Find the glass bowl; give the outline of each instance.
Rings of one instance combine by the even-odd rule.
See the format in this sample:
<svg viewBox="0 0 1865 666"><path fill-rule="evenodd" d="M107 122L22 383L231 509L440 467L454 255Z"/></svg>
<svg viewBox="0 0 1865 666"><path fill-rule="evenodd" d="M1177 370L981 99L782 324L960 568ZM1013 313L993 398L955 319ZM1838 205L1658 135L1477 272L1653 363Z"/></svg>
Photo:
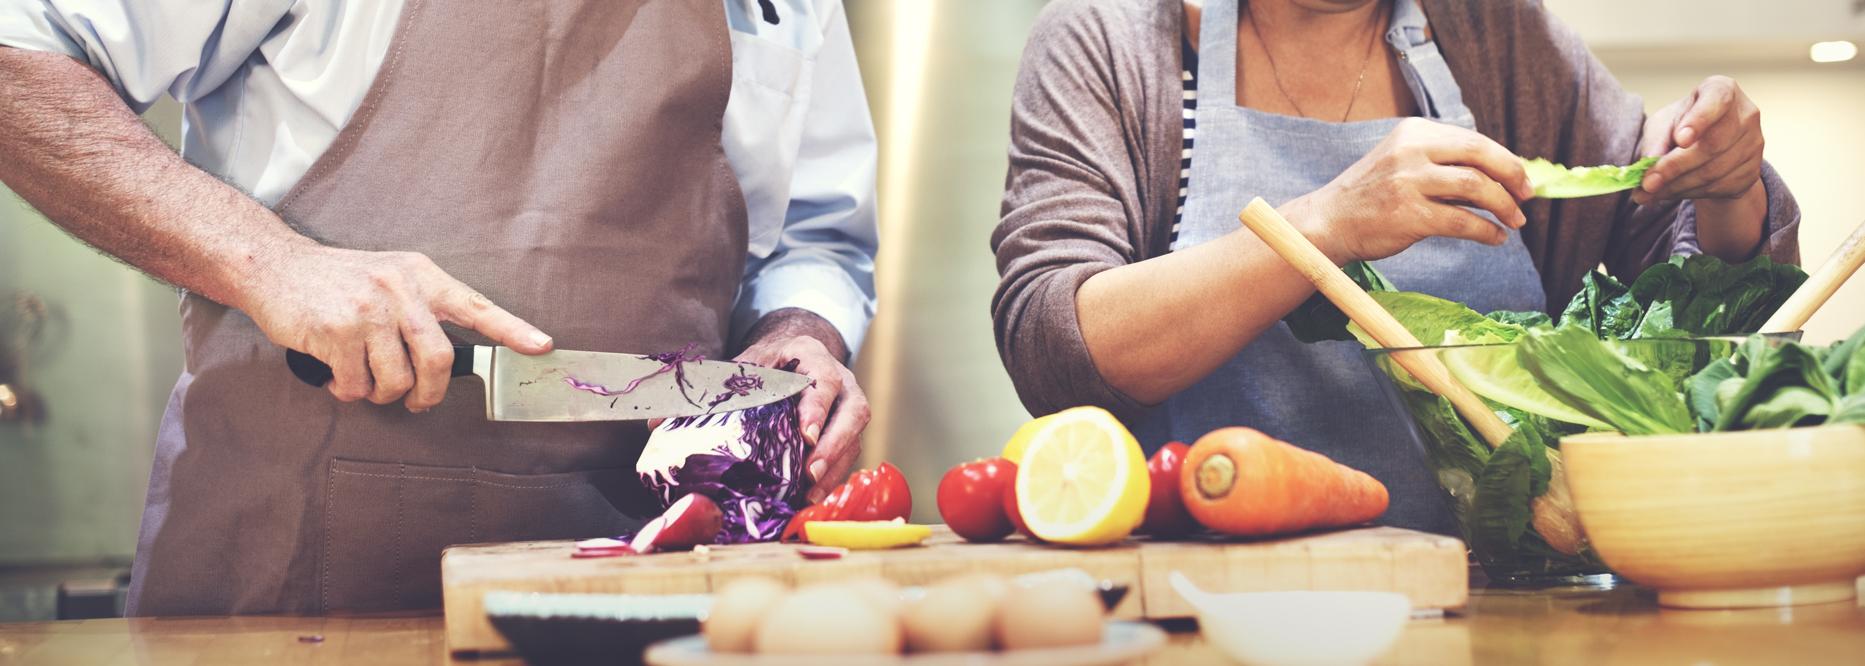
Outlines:
<svg viewBox="0 0 1865 666"><path fill-rule="evenodd" d="M1609 569L1583 538L1562 537L1555 521L1544 521L1546 504L1572 505L1564 489L1550 483L1560 466L1559 437L1612 429L1553 398L1520 363L1521 344L1504 344L1420 347L1411 349L1370 349L1365 351L1390 405L1409 426L1405 435L1421 446L1441 487L1446 491L1464 540L1491 581L1518 585L1605 582ZM1445 399L1430 392L1404 371L1393 357L1400 354L1424 354L1436 357L1525 441L1509 455L1496 455ZM1737 338L1656 338L1621 342L1625 353L1683 383L1709 363L1732 354L1741 341Z"/></svg>

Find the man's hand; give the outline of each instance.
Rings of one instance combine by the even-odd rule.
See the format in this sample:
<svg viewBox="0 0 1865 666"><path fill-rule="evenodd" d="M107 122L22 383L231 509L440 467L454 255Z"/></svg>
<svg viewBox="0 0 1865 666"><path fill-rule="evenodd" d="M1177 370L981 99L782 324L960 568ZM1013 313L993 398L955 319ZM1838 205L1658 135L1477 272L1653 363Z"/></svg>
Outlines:
<svg viewBox="0 0 1865 666"><path fill-rule="evenodd" d="M242 292L237 307L250 315L273 343L310 354L332 367L333 378L327 388L335 398L348 402L365 398L382 406L404 399L408 410L419 413L437 405L446 394L453 356L451 343L439 325L443 321L469 328L521 353L538 354L551 350L550 337L490 302L482 295L442 271L425 254L347 250L302 243L282 252L275 269L264 273L269 277Z"/></svg>
<svg viewBox="0 0 1865 666"><path fill-rule="evenodd" d="M1759 110L1732 78L1714 75L1701 82L1692 93L1660 109L1647 119L1639 148L1639 157L1660 156L1659 161L1645 174L1640 188L1633 193L1633 200L1642 205L1661 199L1735 199L1758 190L1764 144Z"/></svg>
<svg viewBox="0 0 1865 666"><path fill-rule="evenodd" d="M854 375L844 364L848 354L844 341L835 328L816 314L798 308L786 308L764 315L746 336L748 346L735 359L768 367L779 367L793 360L798 362L796 371L813 379L815 384L802 393L799 408L800 426L805 437L815 448L805 468L816 483L810 494L811 501L817 501L850 474L859 457L861 446L860 436L870 419L869 404Z"/></svg>

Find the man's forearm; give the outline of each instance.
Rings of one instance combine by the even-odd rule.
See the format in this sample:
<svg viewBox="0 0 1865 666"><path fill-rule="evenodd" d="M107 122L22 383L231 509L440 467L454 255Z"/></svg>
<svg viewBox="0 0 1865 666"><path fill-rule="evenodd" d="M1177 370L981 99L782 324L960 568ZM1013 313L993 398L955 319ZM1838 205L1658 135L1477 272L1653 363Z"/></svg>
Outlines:
<svg viewBox="0 0 1865 666"><path fill-rule="evenodd" d="M109 83L89 67L66 56L0 47L0 157L0 180L71 235L162 280L239 308L244 286L272 258L299 244L312 244L257 201L186 162L160 141L116 95Z"/></svg>

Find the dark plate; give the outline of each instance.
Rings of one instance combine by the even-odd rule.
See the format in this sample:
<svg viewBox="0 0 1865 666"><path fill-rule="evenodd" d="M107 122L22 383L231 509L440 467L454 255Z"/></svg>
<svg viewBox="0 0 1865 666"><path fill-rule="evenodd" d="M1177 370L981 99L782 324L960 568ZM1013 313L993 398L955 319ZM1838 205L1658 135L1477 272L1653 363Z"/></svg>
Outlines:
<svg viewBox="0 0 1865 666"><path fill-rule="evenodd" d="M532 665L605 664L641 664L644 650L655 642L699 632L706 611L710 606L710 595L545 594L539 593L489 592L484 602L490 622L511 644L520 657Z"/></svg>

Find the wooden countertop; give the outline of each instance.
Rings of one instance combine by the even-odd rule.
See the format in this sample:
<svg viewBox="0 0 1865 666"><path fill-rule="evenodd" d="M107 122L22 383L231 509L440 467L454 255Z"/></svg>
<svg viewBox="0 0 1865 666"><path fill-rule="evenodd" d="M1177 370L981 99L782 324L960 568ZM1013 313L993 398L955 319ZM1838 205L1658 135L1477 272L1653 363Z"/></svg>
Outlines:
<svg viewBox="0 0 1865 666"><path fill-rule="evenodd" d="M1857 602L1749 611L1677 611L1657 609L1651 592L1630 586L1607 590L1574 588L1528 591L1475 588L1468 608L1442 620L1415 620L1380 664L1478 664L1742 664L1835 663L1865 655L1865 610ZM236 664L251 663L446 664L517 665L514 659L451 659L445 652L442 619L434 615L331 617L152 618L0 624L0 664ZM1168 625L1174 631L1171 645L1147 664L1225 663L1188 623Z"/></svg>

